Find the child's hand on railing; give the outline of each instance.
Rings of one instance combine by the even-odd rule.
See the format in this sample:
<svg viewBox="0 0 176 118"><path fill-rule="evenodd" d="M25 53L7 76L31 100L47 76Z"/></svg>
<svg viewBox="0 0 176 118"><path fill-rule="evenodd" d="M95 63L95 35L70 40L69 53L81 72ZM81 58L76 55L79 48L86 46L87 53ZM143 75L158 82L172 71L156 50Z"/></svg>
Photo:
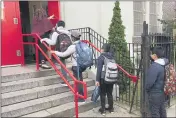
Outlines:
<svg viewBox="0 0 176 118"><path fill-rule="evenodd" d="M41 42L45 41L45 39L41 39L40 42L43 43Z"/></svg>
<svg viewBox="0 0 176 118"><path fill-rule="evenodd" d="M100 86L100 84L97 80L96 82L96 86Z"/></svg>
<svg viewBox="0 0 176 118"><path fill-rule="evenodd" d="M50 53L54 54L53 53L55 54L55 51L51 50Z"/></svg>

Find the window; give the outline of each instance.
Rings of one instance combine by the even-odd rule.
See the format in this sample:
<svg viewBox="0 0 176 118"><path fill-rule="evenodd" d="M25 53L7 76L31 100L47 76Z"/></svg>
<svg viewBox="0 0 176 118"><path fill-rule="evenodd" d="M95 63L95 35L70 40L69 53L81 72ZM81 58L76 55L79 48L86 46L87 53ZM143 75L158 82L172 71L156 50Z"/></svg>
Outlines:
<svg viewBox="0 0 176 118"><path fill-rule="evenodd" d="M143 22L145 19L145 10L146 12L145 8L146 10L145 2L143 2L139 1L141 2L138 1L134 2L133 1L133 6L134 20L134 36L135 38L133 38L133 42L141 42L136 40L141 40L141 38L140 38L143 31ZM136 38L137 36L139 38Z"/></svg>
<svg viewBox="0 0 176 118"><path fill-rule="evenodd" d="M158 20L158 15L157 10L158 12L157 7L158 9L157 5L158 6L157 2L150 2L150 8L149 21L149 32L153 33L157 33L158 25L157 18Z"/></svg>

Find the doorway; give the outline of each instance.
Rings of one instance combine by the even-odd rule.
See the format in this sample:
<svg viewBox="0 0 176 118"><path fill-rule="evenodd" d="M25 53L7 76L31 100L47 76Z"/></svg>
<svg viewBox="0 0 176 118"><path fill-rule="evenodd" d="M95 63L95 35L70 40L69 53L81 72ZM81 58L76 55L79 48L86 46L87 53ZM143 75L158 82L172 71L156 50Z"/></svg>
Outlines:
<svg viewBox="0 0 176 118"><path fill-rule="evenodd" d="M48 2L46 1L19 1L20 12L21 22L22 34L30 34L32 30L32 22L35 11L37 9L41 7L46 10L46 13L48 13ZM35 50L34 46L30 45L24 45L24 52L25 62L26 64L30 64L35 63ZM23 42L34 42L35 40L34 41L33 37L23 37Z"/></svg>

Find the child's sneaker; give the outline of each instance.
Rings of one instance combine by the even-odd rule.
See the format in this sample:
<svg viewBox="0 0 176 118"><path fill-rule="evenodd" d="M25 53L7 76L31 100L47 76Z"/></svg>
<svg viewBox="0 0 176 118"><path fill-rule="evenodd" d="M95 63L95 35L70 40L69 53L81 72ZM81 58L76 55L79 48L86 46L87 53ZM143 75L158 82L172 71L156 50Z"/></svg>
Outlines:
<svg viewBox="0 0 176 118"><path fill-rule="evenodd" d="M111 113L114 113L114 108L108 108L110 107L104 109L108 111Z"/></svg>
<svg viewBox="0 0 176 118"><path fill-rule="evenodd" d="M65 82L61 82L61 85L64 86L68 86Z"/></svg>
<svg viewBox="0 0 176 118"><path fill-rule="evenodd" d="M106 113L105 109L100 108L99 111L104 117L106 114Z"/></svg>
<svg viewBox="0 0 176 118"><path fill-rule="evenodd" d="M42 61L41 64L39 64L40 67L44 69L51 69L53 67L48 66L45 61Z"/></svg>

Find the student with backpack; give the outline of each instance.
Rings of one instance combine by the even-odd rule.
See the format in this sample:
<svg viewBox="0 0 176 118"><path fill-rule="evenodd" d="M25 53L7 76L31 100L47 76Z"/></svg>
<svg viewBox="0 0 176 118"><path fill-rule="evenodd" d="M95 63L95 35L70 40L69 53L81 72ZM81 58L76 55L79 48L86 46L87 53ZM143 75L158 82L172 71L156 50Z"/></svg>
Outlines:
<svg viewBox="0 0 176 118"><path fill-rule="evenodd" d="M65 28L65 22L63 21L59 21L53 29L51 34L50 35L50 40L49 38L45 38L41 39L41 42L45 41L46 43L50 45L55 46L55 50L63 52L67 50L67 49L72 43L71 39L71 35L69 31L66 29ZM61 68L61 71L63 75L66 79L68 79L67 76L67 74L63 68ZM62 63L65 65L66 65L66 64L65 60L71 56L67 56L69 57L61 58L60 58ZM64 86L67 86L64 82L60 83Z"/></svg>
<svg viewBox="0 0 176 118"><path fill-rule="evenodd" d="M81 33L79 31L75 30L71 32L71 38L73 42L73 44L69 46L67 50L63 52L55 51L51 51L51 53L55 53L58 57L62 58L67 57L71 55L72 55L73 59L72 60L72 69L74 77L81 81L83 81L83 77L82 74L86 69L87 68L93 65L93 60L92 49L90 49L88 45L85 43L80 41ZM78 84L78 93L82 95L84 95L83 90L83 86L80 84ZM85 102L85 100L81 98L80 99L79 97L78 102Z"/></svg>
<svg viewBox="0 0 176 118"><path fill-rule="evenodd" d="M153 61L153 62L150 66L147 72L146 77L146 83L145 87L147 94L148 92L149 105L149 109L151 113L151 117L155 117L153 118L160 117L166 117L165 100L165 96L164 89L166 76L165 73L165 67L168 63L168 60L163 58L164 56L164 51L162 47L154 47L151 51L151 61Z"/></svg>
<svg viewBox="0 0 176 118"><path fill-rule="evenodd" d="M100 86L100 92L101 108L100 107L99 112L103 115L105 115L107 109L110 113L112 113L114 112L113 101L113 94L112 96L113 89L113 85L117 82L118 76L118 69L116 63L114 59L113 53L110 51L111 47L110 44L104 44L102 47L102 53L98 58L97 70L96 81L96 86ZM105 108L105 100L107 94L108 102L108 108Z"/></svg>

